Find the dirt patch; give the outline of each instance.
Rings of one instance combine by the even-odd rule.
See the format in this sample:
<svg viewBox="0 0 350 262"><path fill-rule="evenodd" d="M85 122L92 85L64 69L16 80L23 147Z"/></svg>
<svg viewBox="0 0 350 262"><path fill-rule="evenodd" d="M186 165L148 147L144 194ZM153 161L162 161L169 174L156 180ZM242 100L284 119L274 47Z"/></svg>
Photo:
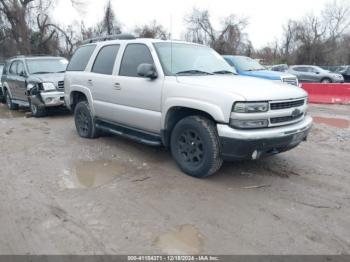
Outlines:
<svg viewBox="0 0 350 262"><path fill-rule="evenodd" d="M164 252L168 254L197 254L201 252L204 241L203 237L199 231L195 226L191 225L180 225L175 231L167 233L156 238L154 245L160 249Z"/></svg>

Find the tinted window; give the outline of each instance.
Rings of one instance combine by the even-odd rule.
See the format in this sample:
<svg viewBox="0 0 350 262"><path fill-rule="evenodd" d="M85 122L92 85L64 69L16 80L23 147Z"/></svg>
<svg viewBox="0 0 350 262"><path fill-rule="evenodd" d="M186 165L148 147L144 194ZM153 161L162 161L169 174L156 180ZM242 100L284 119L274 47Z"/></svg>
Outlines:
<svg viewBox="0 0 350 262"><path fill-rule="evenodd" d="M118 45L109 45L111 46L106 46L101 49L98 54L95 60L92 70L92 72L109 75L113 74L112 73L116 57L120 46Z"/></svg>
<svg viewBox="0 0 350 262"><path fill-rule="evenodd" d="M154 64L151 54L148 47L146 45L140 44L129 44L126 48L124 53L119 74L122 76L125 76L138 77L137 70L138 66L143 63Z"/></svg>
<svg viewBox="0 0 350 262"><path fill-rule="evenodd" d="M307 68L303 67L298 67L294 68L294 71L302 72L306 72L309 70Z"/></svg>
<svg viewBox="0 0 350 262"><path fill-rule="evenodd" d="M96 46L94 45L87 45L89 46L84 46L77 49L72 58L67 68L67 71L84 71Z"/></svg>
<svg viewBox="0 0 350 262"><path fill-rule="evenodd" d="M12 63L10 67L9 72L9 73L14 75L17 74L17 61L13 62Z"/></svg>

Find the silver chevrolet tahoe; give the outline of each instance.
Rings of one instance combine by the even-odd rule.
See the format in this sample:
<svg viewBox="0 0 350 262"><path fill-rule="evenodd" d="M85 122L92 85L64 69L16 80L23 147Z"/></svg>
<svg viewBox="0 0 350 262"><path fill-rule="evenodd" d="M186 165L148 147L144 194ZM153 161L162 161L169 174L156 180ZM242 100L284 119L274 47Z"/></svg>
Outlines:
<svg viewBox="0 0 350 262"><path fill-rule="evenodd" d="M2 85L0 95L2 94L7 105L10 110L16 110L20 106L30 107L33 117L41 117L46 115L46 109L49 107L58 107L64 105L64 75L68 62L65 58L60 57L42 56L20 56L11 58L6 61L1 79Z"/></svg>
<svg viewBox="0 0 350 262"><path fill-rule="evenodd" d="M126 137L149 145L169 147L176 162L183 172L194 177L206 177L215 173L221 167L223 160L257 159L289 150L297 146L306 139L312 125L312 118L307 115L307 93L298 87L260 79L237 76L227 62L211 48L193 43L147 39L135 39L130 36L121 35L105 39L99 38L87 41L74 53L65 75L65 95L66 105L74 111L76 128L79 135L85 138L96 138L101 131Z"/></svg>

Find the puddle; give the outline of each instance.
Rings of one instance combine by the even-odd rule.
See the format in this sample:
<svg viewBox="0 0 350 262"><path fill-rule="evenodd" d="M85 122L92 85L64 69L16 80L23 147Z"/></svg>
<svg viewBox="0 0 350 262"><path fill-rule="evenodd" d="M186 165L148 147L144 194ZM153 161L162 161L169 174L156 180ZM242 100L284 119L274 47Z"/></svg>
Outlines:
<svg viewBox="0 0 350 262"><path fill-rule="evenodd" d="M16 110L10 111L12 110L8 110L7 106L3 104L0 104L0 119L6 119L15 118L24 117L26 112L26 111L22 109Z"/></svg>
<svg viewBox="0 0 350 262"><path fill-rule="evenodd" d="M126 172L126 167L118 162L101 160L95 161L79 161L75 163L72 169L68 170L64 170L64 172L61 183L60 183L63 188L72 189L93 188L107 184L120 175Z"/></svg>
<svg viewBox="0 0 350 262"><path fill-rule="evenodd" d="M322 124L323 124L334 127L338 128L345 129L350 127L350 121L345 119L333 118L317 117L313 117L315 123Z"/></svg>
<svg viewBox="0 0 350 262"><path fill-rule="evenodd" d="M155 239L154 246L155 246L163 251L164 253L178 255L189 254L193 255L198 254L202 251L203 243L203 238L198 229L192 225L182 225L178 227L176 231L170 232L160 236Z"/></svg>

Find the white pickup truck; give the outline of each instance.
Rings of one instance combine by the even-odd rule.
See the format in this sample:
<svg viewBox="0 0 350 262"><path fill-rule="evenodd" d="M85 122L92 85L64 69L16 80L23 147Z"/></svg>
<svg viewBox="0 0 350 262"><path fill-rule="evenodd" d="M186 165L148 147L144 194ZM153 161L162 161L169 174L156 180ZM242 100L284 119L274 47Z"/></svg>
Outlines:
<svg viewBox="0 0 350 262"><path fill-rule="evenodd" d="M256 159L290 150L306 139L312 125L312 118L307 115L307 93L298 87L254 78L237 76L225 60L211 48L193 43L164 41L151 39L135 39L131 36L120 35L106 39L95 39L88 41L75 52L65 74L65 95L66 105L74 112L77 131L81 137L95 138L101 130L126 137L149 145L169 147L174 158L181 170L188 175L196 177L204 177L214 174L221 167L223 160L233 160Z"/></svg>

